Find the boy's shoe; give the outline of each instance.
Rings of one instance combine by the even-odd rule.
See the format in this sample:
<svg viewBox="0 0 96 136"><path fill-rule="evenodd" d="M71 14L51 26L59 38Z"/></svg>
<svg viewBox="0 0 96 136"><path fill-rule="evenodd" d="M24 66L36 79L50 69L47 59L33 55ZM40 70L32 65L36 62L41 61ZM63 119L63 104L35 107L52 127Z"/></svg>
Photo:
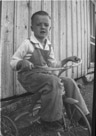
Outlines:
<svg viewBox="0 0 96 136"><path fill-rule="evenodd" d="M63 119L62 119L55 121L51 122L45 121L41 119L40 120L40 121L43 126L44 130L53 131L63 131Z"/></svg>

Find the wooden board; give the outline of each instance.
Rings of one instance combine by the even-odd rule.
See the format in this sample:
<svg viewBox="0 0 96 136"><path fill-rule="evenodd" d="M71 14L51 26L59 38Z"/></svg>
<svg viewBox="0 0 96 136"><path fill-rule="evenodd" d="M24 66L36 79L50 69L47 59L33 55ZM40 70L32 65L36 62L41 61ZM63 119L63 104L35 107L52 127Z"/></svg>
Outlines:
<svg viewBox="0 0 96 136"><path fill-rule="evenodd" d="M2 57L1 60L1 71L2 69L1 76L1 93L2 97L10 96L14 94L13 89L13 73L10 67L10 60L13 53L13 47L14 41L13 42L14 37L13 39L14 32L13 34L14 22L14 3L13 1L9 2L4 1L3 3L2 1L2 7L3 11L2 13L1 28L1 46L2 44L1 50L2 48L1 57Z"/></svg>
<svg viewBox="0 0 96 136"><path fill-rule="evenodd" d="M82 74L83 76L85 72L84 69L84 1L82 1L81 4L81 28L82 42L81 52L82 60Z"/></svg>
<svg viewBox="0 0 96 136"><path fill-rule="evenodd" d="M81 2L79 1L77 1L77 56L80 58L82 58L81 53L82 42L81 35ZM81 68L82 65L81 65L79 66L78 67L78 77L82 76L81 75L81 71L82 73Z"/></svg>
<svg viewBox="0 0 96 136"><path fill-rule="evenodd" d="M81 1L77 0L71 1L73 0L64 1L60 0L56 1L49 0L40 0L36 1L32 0L26 0L24 1L2 1L1 23L1 46L2 44L1 51L1 57L0 55L1 63L1 84L2 96L3 98L17 94L24 93L25 91L21 86L17 80L17 76L15 72L13 74L13 72L10 66L10 61L13 54L23 41L26 38L30 37L31 31L30 26L31 28L31 17L33 13L40 10L44 10L48 12L50 14L51 18L51 29L49 37L51 41L54 48L55 54L57 60L61 60L69 56L75 55L76 56L81 57L83 61L81 66L78 67L71 70L67 70L69 71L62 75L74 78L78 78L85 75L90 65L90 4L89 0L83 0Z"/></svg>
<svg viewBox="0 0 96 136"><path fill-rule="evenodd" d="M60 31L59 29L60 32L59 37L59 41L60 55L60 60L66 59L67 54L66 50L67 46L66 41L67 43L67 32L66 34L67 28L67 3L68 2L64 1L60 3L59 8L59 25ZM66 76L67 73L65 71L62 75L62 76Z"/></svg>
<svg viewBox="0 0 96 136"><path fill-rule="evenodd" d="M67 29L66 32L67 36L66 39L67 37L66 46L66 57L69 57L73 55L73 51L72 47L73 49L72 43L73 45L72 37L73 39L72 34L72 27L73 29L72 22L72 1L70 0L68 1L66 7L67 5L67 10L66 8L67 14L66 12L67 16L66 18L67 20L67 24L66 25ZM69 69L67 72L67 76L70 77L72 77L72 69ZM70 62L68 62L68 65L73 64ZM76 48L76 47L75 46L75 48Z"/></svg>
<svg viewBox="0 0 96 136"><path fill-rule="evenodd" d="M73 47L72 45L72 51L73 49L72 54L73 56L77 56L77 0L74 0L72 3L72 43ZM77 77L77 68L74 68L72 71L72 77L75 78Z"/></svg>

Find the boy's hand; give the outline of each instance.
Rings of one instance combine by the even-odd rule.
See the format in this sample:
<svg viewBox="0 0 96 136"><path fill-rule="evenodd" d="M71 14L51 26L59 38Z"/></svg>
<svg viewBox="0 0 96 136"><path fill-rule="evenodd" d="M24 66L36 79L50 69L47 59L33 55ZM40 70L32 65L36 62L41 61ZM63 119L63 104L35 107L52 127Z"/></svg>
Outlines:
<svg viewBox="0 0 96 136"><path fill-rule="evenodd" d="M61 66L64 66L67 62L71 61L77 63L81 60L81 59L75 56L70 56L72 57L69 57L61 61Z"/></svg>
<svg viewBox="0 0 96 136"><path fill-rule="evenodd" d="M73 62L77 62L76 63L80 61L81 59L75 56L71 56L73 57L69 57L68 60Z"/></svg>
<svg viewBox="0 0 96 136"><path fill-rule="evenodd" d="M19 70L23 70L27 69L32 70L30 69L34 68L34 64L27 60L22 60L18 62L17 65L16 69Z"/></svg>

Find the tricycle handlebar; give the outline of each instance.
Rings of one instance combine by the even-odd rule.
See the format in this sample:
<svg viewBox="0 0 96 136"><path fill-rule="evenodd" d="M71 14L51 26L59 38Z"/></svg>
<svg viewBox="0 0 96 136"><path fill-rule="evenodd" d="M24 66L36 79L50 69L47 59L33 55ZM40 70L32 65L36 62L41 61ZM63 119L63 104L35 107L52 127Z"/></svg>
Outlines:
<svg viewBox="0 0 96 136"><path fill-rule="evenodd" d="M49 67L43 68L49 71L57 71L64 70L64 71L71 68L78 66L82 63L82 60L79 61L75 63L75 61L72 65L60 67L58 68ZM37 67L40 68L42 67Z"/></svg>

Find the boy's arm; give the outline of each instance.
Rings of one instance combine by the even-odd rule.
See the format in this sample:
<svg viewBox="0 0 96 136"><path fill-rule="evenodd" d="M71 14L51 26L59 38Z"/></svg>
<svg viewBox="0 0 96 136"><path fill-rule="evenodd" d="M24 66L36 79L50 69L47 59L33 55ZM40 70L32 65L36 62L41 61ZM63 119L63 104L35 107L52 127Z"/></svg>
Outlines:
<svg viewBox="0 0 96 136"><path fill-rule="evenodd" d="M67 58L62 60L61 62L61 66L64 66L67 62L72 61L70 62L75 62L76 63L81 60L81 59L76 56L70 56L72 57L67 57Z"/></svg>
<svg viewBox="0 0 96 136"><path fill-rule="evenodd" d="M75 62L81 61L79 60L81 59L76 56L67 57L67 58L57 62L54 56L54 52L52 46L51 49L50 54L48 60L50 68L51 67L62 67L63 66L70 61Z"/></svg>
<svg viewBox="0 0 96 136"><path fill-rule="evenodd" d="M26 55L28 52L29 48L29 44L30 44L29 40L25 40L19 47L12 57L12 58L10 62L10 64L13 70L18 70L22 67L29 67L29 69L31 65L31 61L30 63L29 61L24 59ZM33 48L30 49L33 51ZM32 48L32 45L31 46Z"/></svg>
<svg viewBox="0 0 96 136"><path fill-rule="evenodd" d="M50 55L49 53L48 60L48 66L51 67L61 67L61 61L58 61L57 63L57 61L54 54L53 47L51 45Z"/></svg>

